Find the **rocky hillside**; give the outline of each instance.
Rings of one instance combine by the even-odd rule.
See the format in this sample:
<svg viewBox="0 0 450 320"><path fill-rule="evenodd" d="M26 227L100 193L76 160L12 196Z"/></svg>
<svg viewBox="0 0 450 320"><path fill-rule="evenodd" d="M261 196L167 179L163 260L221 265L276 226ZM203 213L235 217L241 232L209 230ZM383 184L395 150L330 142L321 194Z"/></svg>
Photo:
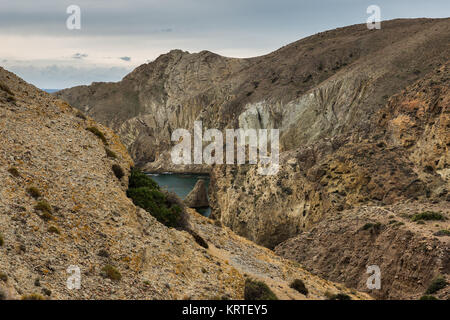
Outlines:
<svg viewBox="0 0 450 320"><path fill-rule="evenodd" d="M369 297L312 275L295 263L276 256L271 252L235 235L229 229L213 225L191 212L191 226L210 243L208 250L196 243L190 233L167 228L145 211L135 206L126 195L129 172L133 162L118 137L109 129L86 117L66 103L51 96L26 83L0 67L0 218L0 299L192 299L243 298L245 277L266 281L270 288L284 299L323 299L330 293L347 293L355 299ZM70 290L66 287L69 266L78 266L81 272L81 290ZM303 279L309 290L308 296L301 294L288 286L296 278Z"/></svg>
<svg viewBox="0 0 450 320"><path fill-rule="evenodd" d="M364 289L364 263L375 257L388 274L383 289L371 294L385 298L417 298L439 273L448 276L448 225L441 225L443 238L436 238L429 225L400 222L394 229L388 223L404 214L402 204L411 215L439 209L448 219L449 187L449 96L450 19L403 19L382 22L382 30L368 30L365 24L331 30L303 39L264 56L248 59L230 59L208 52L192 53L173 51L137 69L118 83L101 83L60 91L57 95L117 131L138 164L150 171L211 171L210 203L213 209L213 217L240 235L269 248L275 248L279 254L302 263L314 272L334 281L341 281L355 288ZM264 177L257 173L255 166L173 166L167 153L171 146L170 134L176 128L191 128L195 120L202 120L205 128L280 128L281 166L277 175ZM386 226L369 236L358 231L370 223ZM417 260L413 256L423 249L426 253ZM392 218L386 219L384 209L391 211ZM421 269L418 262L428 264ZM390 246L399 239L401 243Z"/></svg>
<svg viewBox="0 0 450 320"><path fill-rule="evenodd" d="M433 281L433 277L449 275L449 224L439 222L430 229L430 223L417 225L400 221L401 227L395 222L398 217L436 211L448 220L449 196L450 95L449 74L450 62L446 62L415 83L391 98L371 119L367 127L367 134L357 132L326 139L314 145L308 145L282 154L282 164L278 175L261 177L252 166L218 167L213 170L212 181L213 188L224 191L211 193L215 216L238 233L268 247L278 246L275 252L302 263L315 273L334 281L342 281L351 287L363 289L366 284L361 272L370 262L384 267L386 279L383 290L371 293L379 298L415 298L424 293L424 288ZM359 232L364 225L379 223L386 226L374 233ZM370 206L369 209L357 209L362 206Z"/></svg>
<svg viewBox="0 0 450 320"><path fill-rule="evenodd" d="M369 292L374 297L386 299L418 299L426 294L433 282L441 276L450 284L450 212L448 203L435 204L411 202L407 202L384 207L372 206L364 206L348 210L323 220L308 231L286 241L276 247L275 252L279 255L299 262L316 275L342 283L347 286ZM377 265L381 272L381 290L368 290L366 284L367 278L366 269L372 265ZM424 220L412 221L415 214L426 212L442 213L448 220L428 221ZM450 296L450 285L433 293L436 298L447 300Z"/></svg>
<svg viewBox="0 0 450 320"><path fill-rule="evenodd" d="M367 125L367 133L353 132L323 140L313 145L308 145L282 154L280 171L277 175L264 177L257 174L255 166L220 166L213 169L212 184L216 192L212 193L212 203L215 209L214 214L238 233L261 244L271 247L312 226L326 216L361 204L376 205L392 204L402 200L449 201L449 154L448 147L450 142L449 115L450 96L449 89L449 63L445 63L405 90L389 99L388 103L375 114Z"/></svg>

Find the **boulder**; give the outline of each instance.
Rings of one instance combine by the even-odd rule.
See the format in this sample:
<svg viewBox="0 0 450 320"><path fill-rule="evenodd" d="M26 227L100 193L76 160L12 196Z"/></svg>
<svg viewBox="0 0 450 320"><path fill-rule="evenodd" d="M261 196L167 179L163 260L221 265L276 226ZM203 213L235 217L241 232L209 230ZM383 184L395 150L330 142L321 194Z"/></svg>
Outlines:
<svg viewBox="0 0 450 320"><path fill-rule="evenodd" d="M187 206L191 208L200 208L209 207L209 201L208 201L206 185L205 180L201 179L196 183L196 184L193 189L188 195L185 199L184 201L186 205Z"/></svg>

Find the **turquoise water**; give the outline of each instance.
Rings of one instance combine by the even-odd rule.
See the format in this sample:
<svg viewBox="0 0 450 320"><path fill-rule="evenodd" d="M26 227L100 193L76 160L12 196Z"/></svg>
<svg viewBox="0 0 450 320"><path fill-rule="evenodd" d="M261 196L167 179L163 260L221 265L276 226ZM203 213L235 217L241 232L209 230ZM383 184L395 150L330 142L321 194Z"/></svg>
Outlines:
<svg viewBox="0 0 450 320"><path fill-rule="evenodd" d="M207 189L209 188L210 179L208 175L190 174L147 174L163 188L178 195L181 199L185 199L185 198L192 190L199 179L205 180ZM210 208L195 209L205 216L209 216L211 212Z"/></svg>

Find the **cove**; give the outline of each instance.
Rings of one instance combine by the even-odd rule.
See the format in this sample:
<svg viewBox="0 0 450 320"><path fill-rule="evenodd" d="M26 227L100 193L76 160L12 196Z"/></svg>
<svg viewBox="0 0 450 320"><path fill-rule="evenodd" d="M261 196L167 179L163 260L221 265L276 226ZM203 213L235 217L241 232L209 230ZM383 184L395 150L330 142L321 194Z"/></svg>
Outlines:
<svg viewBox="0 0 450 320"><path fill-rule="evenodd" d="M183 201L186 197L192 190L199 179L205 180L206 184L206 188L209 189L210 179L209 175L201 174L187 174L167 173L159 174L145 173L148 175L163 188L178 195ZM201 209L196 209L199 213L207 217L212 213L210 208Z"/></svg>

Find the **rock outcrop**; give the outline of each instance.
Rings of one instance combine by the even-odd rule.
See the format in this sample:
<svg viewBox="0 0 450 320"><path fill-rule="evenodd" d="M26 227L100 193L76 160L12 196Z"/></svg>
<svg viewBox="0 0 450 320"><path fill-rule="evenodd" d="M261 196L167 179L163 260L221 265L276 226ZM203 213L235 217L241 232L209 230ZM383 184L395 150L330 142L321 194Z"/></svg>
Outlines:
<svg viewBox="0 0 450 320"><path fill-rule="evenodd" d="M355 299L370 299L367 295L354 292L312 275L299 266L237 236L227 229L210 225L192 212L191 227L212 244L209 249L201 248L188 232L167 228L145 211L135 206L126 195L128 175L133 162L119 138L109 129L86 117L66 103L51 96L26 83L0 67L0 206L0 297L9 299L32 298L61 299L194 299L243 298L244 275L261 279L271 279L269 286L284 298L301 299L307 298L287 286L294 276L305 280L311 289L310 299L323 299L327 291L348 293ZM81 289L71 289L66 283L77 276L79 270ZM236 253L230 252L230 243L240 250ZM244 261L239 257L248 250L249 254Z"/></svg>
<svg viewBox="0 0 450 320"><path fill-rule="evenodd" d="M193 208L202 208L209 207L208 194L206 186L205 180L201 179L199 179L193 189L184 200L184 202L188 207Z"/></svg>

